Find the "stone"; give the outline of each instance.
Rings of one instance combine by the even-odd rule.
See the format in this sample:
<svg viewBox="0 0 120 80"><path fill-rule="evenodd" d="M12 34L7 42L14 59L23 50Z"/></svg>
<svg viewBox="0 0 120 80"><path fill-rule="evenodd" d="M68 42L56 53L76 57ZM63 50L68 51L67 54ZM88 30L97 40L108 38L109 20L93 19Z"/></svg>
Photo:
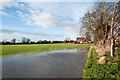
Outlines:
<svg viewBox="0 0 120 80"><path fill-rule="evenodd" d="M106 60L105 62L105 56L101 57L100 57L98 61L99 64L105 64Z"/></svg>

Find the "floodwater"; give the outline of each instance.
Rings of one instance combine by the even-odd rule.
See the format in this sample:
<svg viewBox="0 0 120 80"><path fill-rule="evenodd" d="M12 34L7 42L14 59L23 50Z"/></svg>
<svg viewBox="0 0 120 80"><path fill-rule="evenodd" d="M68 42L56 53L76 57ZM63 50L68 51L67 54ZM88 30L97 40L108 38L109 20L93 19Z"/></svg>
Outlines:
<svg viewBox="0 0 120 80"><path fill-rule="evenodd" d="M82 69L84 68L87 57L87 55L89 48L86 48L82 49L67 49L59 50L55 50L48 52L43 52L35 54L32 53L28 54L20 54L12 56L9 56L2 58L2 77L5 78L81 78L82 76Z"/></svg>

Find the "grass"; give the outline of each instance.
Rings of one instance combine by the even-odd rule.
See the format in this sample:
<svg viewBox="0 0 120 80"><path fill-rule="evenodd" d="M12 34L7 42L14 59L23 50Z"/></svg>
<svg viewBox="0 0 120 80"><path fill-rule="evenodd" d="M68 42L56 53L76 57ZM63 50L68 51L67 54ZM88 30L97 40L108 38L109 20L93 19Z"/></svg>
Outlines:
<svg viewBox="0 0 120 80"><path fill-rule="evenodd" d="M23 45L25 44L21 45L23 44L19 45L1 45L2 49L2 56L7 55L13 55L23 53L37 53L45 51L56 50L60 50L66 48L85 48L90 46L92 44L29 44Z"/></svg>
<svg viewBox="0 0 120 80"><path fill-rule="evenodd" d="M104 64L99 64L97 63L98 57L97 59L98 54L95 52L94 48L91 49L88 54L88 57L85 68L83 70L84 73L83 76L84 79L89 78L93 78L97 80L99 78L104 78L108 80L110 80L114 78L115 79L120 79L120 46L118 49L118 46L115 50L115 53L114 58L111 58L110 53L107 54L105 60L106 58L106 63Z"/></svg>

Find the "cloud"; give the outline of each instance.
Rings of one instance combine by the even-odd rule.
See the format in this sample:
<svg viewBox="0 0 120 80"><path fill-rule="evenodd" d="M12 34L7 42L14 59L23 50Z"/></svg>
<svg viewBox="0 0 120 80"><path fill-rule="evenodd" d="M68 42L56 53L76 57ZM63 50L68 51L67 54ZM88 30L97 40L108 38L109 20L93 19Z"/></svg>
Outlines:
<svg viewBox="0 0 120 80"><path fill-rule="evenodd" d="M2 31L2 36L3 40L9 40L13 38L15 38L21 40L22 37L25 37L35 40L41 39L42 40L46 39L48 40L52 39L53 38L62 38L65 36L62 34L51 34L53 33L46 34L48 33L44 34L46 33L35 32L31 32L21 31L15 30L5 29L0 30ZM51 39L49 39L46 38L50 38Z"/></svg>
<svg viewBox="0 0 120 80"><path fill-rule="evenodd" d="M25 7L24 3L12 2L12 0L4 0L4 1L2 0L0 2L0 15L3 16L11 17L15 17L16 16L9 14L11 13L6 12L6 8L14 8L23 10L27 8ZM3 2L6 1L9 1L7 2Z"/></svg>
<svg viewBox="0 0 120 80"><path fill-rule="evenodd" d="M65 35L61 35L49 34L42 33L34 32L28 32L15 30L6 29L2 29L2 33L14 34L15 35L21 34L32 35L44 37L48 37L49 36L54 37L58 36L59 37L63 37Z"/></svg>
<svg viewBox="0 0 120 80"><path fill-rule="evenodd" d="M28 25L36 25L40 26L44 28L53 28L51 27L55 28L59 28L63 30L66 34L71 34L75 36L79 34L79 30L80 26L78 22L66 20L67 21L64 21L59 17L55 15L49 14L51 13L44 12L40 12L34 13L34 12L28 15L29 14L24 14L21 12L19 12L19 16L22 18L24 19L22 20L26 20ZM27 19L26 17L27 15Z"/></svg>
<svg viewBox="0 0 120 80"><path fill-rule="evenodd" d="M44 28L51 27L58 27L59 23L60 25L61 20L58 16L54 15L50 14L52 13L44 12L40 12L40 10L36 9L37 10L33 9L28 9L28 12L30 13L24 13L20 11L17 11L17 12L19 16L23 21L27 21L27 23L25 24L32 25L36 25L40 26Z"/></svg>
<svg viewBox="0 0 120 80"><path fill-rule="evenodd" d="M36 14L31 15L31 17L29 17L30 20L32 20L32 21L28 21L31 22L31 24L33 23L33 25L37 25L43 27L43 28L47 28L47 27L58 27L58 25L60 25L61 21L59 17L56 16L46 12L40 12L38 15ZM33 21L33 22L32 22Z"/></svg>
<svg viewBox="0 0 120 80"><path fill-rule="evenodd" d="M0 0L0 2L90 2L95 1L97 0Z"/></svg>
<svg viewBox="0 0 120 80"><path fill-rule="evenodd" d="M96 2L100 1L105 2L115 2L120 0L0 0L0 2Z"/></svg>
<svg viewBox="0 0 120 80"><path fill-rule="evenodd" d="M57 16L61 16L63 18L68 18L69 17L74 19L72 20L78 20L78 18L79 18L85 14L87 10L88 10L95 4L91 2L77 2L79 3L73 2L68 2L62 3L58 2L48 3L50 2L42 3L43 2L39 3L41 2L35 3L36 2L32 3L28 2L29 3L26 3L30 9L34 9L36 11L37 10L41 10L42 8L42 11L50 13Z"/></svg>
<svg viewBox="0 0 120 80"><path fill-rule="evenodd" d="M6 12L2 11L0 11L0 14L3 15L8 15Z"/></svg>
<svg viewBox="0 0 120 80"><path fill-rule="evenodd" d="M72 2L74 3L67 2L69 3L61 3L57 2L51 3L48 2L44 3L40 2L42 3L33 3L29 2L23 3L17 3L19 2L15 3L15 2L13 3L9 3L9 2L5 4L0 8L4 10L7 6L9 8L13 7L17 8L14 10L17 12L15 12L20 18L20 20L24 21L27 25L38 26L41 28L57 28L63 31L65 37L66 36L75 37L79 35L80 27L79 19L84 15L89 8L93 6L93 3L84 3L84 4L80 2L81 3ZM18 32L12 31L15 33L10 33L11 35L15 35L13 36L11 37L15 37L14 36L18 37L18 36L21 37L25 35L29 35L28 33L22 34L25 32L16 31ZM33 36L34 33L32 33L32 37L37 36L37 34ZM53 38L53 36L49 35L45 35L51 37ZM53 31L56 32L57 34L57 31ZM43 35L38 34L41 36ZM7 32L6 35L8 34ZM44 35L43 37L45 37ZM4 32L5 34L5 31Z"/></svg>
<svg viewBox="0 0 120 80"><path fill-rule="evenodd" d="M13 7L21 9L24 9L25 7L26 6L22 3L16 2L12 2L12 0L9 1L11 2L0 2L0 10L4 10L6 7L9 8Z"/></svg>
<svg viewBox="0 0 120 80"><path fill-rule="evenodd" d="M39 26L43 28L60 28L65 32L67 33L65 34L71 34L75 36L79 35L80 25L79 21L80 17L82 17L86 12L89 8L93 6L93 3L85 3L83 6L83 3L26 3L28 6L27 13L21 12L22 11L17 11L22 20L23 20L27 21L26 25L35 25ZM73 20L70 20L71 19Z"/></svg>

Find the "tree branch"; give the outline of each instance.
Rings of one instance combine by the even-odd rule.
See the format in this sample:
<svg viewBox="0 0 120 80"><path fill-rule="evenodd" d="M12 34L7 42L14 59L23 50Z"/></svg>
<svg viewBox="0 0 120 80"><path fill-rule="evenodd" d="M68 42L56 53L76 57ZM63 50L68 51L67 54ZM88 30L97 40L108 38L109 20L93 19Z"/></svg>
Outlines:
<svg viewBox="0 0 120 80"><path fill-rule="evenodd" d="M117 35L120 30L120 27L119 29L116 33L114 37L114 41L118 36Z"/></svg>
<svg viewBox="0 0 120 80"><path fill-rule="evenodd" d="M114 30L116 26L119 22L120 24L120 21L119 21L115 23L113 27Z"/></svg>

